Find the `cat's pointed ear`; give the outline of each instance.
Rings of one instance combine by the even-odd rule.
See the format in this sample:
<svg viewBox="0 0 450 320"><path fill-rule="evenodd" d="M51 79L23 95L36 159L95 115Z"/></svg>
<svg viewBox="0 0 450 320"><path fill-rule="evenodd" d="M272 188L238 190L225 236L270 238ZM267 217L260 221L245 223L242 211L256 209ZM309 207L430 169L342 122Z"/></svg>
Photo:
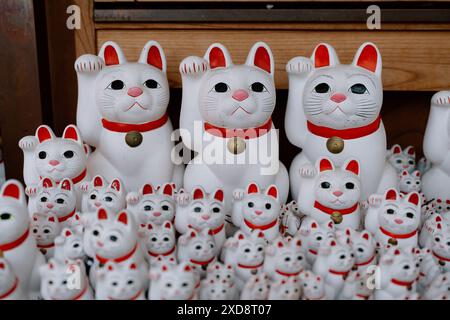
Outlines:
<svg viewBox="0 0 450 320"><path fill-rule="evenodd" d="M409 172L407 170L403 170L401 173L401 176L409 176Z"/></svg>
<svg viewBox="0 0 450 320"><path fill-rule="evenodd" d="M205 197L205 191L200 187L196 187L192 192L192 197L194 200L199 199L204 199Z"/></svg>
<svg viewBox="0 0 450 320"><path fill-rule="evenodd" d="M319 158L316 164L318 172L323 172L325 171L334 170L334 167L332 162L329 158L325 157L321 157L323 158Z"/></svg>
<svg viewBox="0 0 450 320"><path fill-rule="evenodd" d="M270 196L276 199L277 201L278 199L278 190L276 186L277 185L272 185L268 187L266 191L266 195Z"/></svg>
<svg viewBox="0 0 450 320"><path fill-rule="evenodd" d="M207 50L204 56L204 59L208 61L211 69L213 69L223 67L225 68L233 65L230 54L229 53L225 46L219 43L213 43Z"/></svg>
<svg viewBox="0 0 450 320"><path fill-rule="evenodd" d="M171 221L166 221L164 224L164 228L167 229L171 230L173 227L173 226Z"/></svg>
<svg viewBox="0 0 450 320"><path fill-rule="evenodd" d="M41 184L42 188L52 188L54 185L54 181L50 178L44 178L41 180Z"/></svg>
<svg viewBox="0 0 450 320"><path fill-rule="evenodd" d="M246 65L250 66L254 66L259 68L269 73L273 78L274 74L274 60L272 52L270 48L266 43L262 42L258 42L254 44L249 53L246 61Z"/></svg>
<svg viewBox="0 0 450 320"><path fill-rule="evenodd" d="M142 188L141 193L143 194L141 195L153 194L154 192L153 188L151 184L145 184Z"/></svg>
<svg viewBox="0 0 450 320"><path fill-rule="evenodd" d="M171 183L166 183L163 187L163 194L171 197L172 196L173 196L174 189Z"/></svg>
<svg viewBox="0 0 450 320"><path fill-rule="evenodd" d="M391 150L392 154L398 154L402 153L402 150L400 145L396 144L392 146Z"/></svg>
<svg viewBox="0 0 450 320"><path fill-rule="evenodd" d="M19 181L12 179L11 180L7 180L3 185L1 189L1 193L2 197L7 197L12 198L21 202L24 204L26 203L24 190L22 185Z"/></svg>
<svg viewBox="0 0 450 320"><path fill-rule="evenodd" d="M349 159L344 165L345 170L348 171L352 172L356 175L359 176L360 172L360 166L359 161L358 161L355 159Z"/></svg>
<svg viewBox="0 0 450 320"><path fill-rule="evenodd" d="M100 220L108 220L108 213L105 208L100 208L97 212L97 219Z"/></svg>
<svg viewBox="0 0 450 320"><path fill-rule="evenodd" d="M55 137L55 135L50 127L46 125L42 125L38 127L35 134L35 136L38 140L40 144L41 143L45 141L54 139Z"/></svg>
<svg viewBox="0 0 450 320"><path fill-rule="evenodd" d="M259 190L259 186L255 183L253 182L249 184L247 188L247 193L249 194L253 194L261 192Z"/></svg>
<svg viewBox="0 0 450 320"><path fill-rule="evenodd" d="M102 46L99 52L98 56L102 58L104 61L106 66L109 66L122 64L126 63L126 59L121 49L118 44L112 41L106 41Z"/></svg>
<svg viewBox="0 0 450 320"><path fill-rule="evenodd" d="M411 157L414 157L415 159L415 155L416 155L414 146L409 146L403 150L403 153Z"/></svg>
<svg viewBox="0 0 450 320"><path fill-rule="evenodd" d="M110 188L116 190L118 192L120 192L122 187L122 185L121 181L117 178L116 178L111 182L110 187Z"/></svg>
<svg viewBox="0 0 450 320"><path fill-rule="evenodd" d="M416 206L419 206L420 200L420 196L418 192L412 192L407 195L407 201L412 204Z"/></svg>
<svg viewBox="0 0 450 320"><path fill-rule="evenodd" d="M416 177L420 177L421 175L420 171L418 170L414 170L416 171L413 171L412 175Z"/></svg>
<svg viewBox="0 0 450 320"><path fill-rule="evenodd" d="M166 58L163 50L159 43L153 40L151 40L145 45L140 55L138 63L148 64L152 66L157 68L166 74L167 63L166 65Z"/></svg>
<svg viewBox="0 0 450 320"><path fill-rule="evenodd" d="M386 191L385 195L385 199L388 200L397 200L398 198L398 194L396 190L394 189L390 189Z"/></svg>
<svg viewBox="0 0 450 320"><path fill-rule="evenodd" d="M103 177L99 175L98 175L93 178L93 183L94 187L103 187L105 183Z"/></svg>
<svg viewBox="0 0 450 320"><path fill-rule="evenodd" d="M119 213L116 220L121 223L127 226L129 225L129 216L127 212L128 211L123 211Z"/></svg>
<svg viewBox="0 0 450 320"><path fill-rule="evenodd" d="M69 179L66 178L64 179L60 182L59 188L64 190L71 191L73 188L73 182Z"/></svg>
<svg viewBox="0 0 450 320"><path fill-rule="evenodd" d="M221 202L225 201L224 200L224 193L222 189L217 189L214 194L213 198L218 201Z"/></svg>
<svg viewBox="0 0 450 320"><path fill-rule="evenodd" d="M68 125L65 129L62 136L64 139L73 140L80 144L82 146L83 146L83 142L81 136L81 135L78 129L75 125Z"/></svg>
<svg viewBox="0 0 450 320"><path fill-rule="evenodd" d="M315 68L318 68L332 66L337 65L340 63L337 55L334 49L331 45L325 43L321 43L316 46L316 47L313 52L311 59L313 62Z"/></svg>
<svg viewBox="0 0 450 320"><path fill-rule="evenodd" d="M374 73L379 77L381 76L382 66L382 62L381 55L378 49L374 43L366 42L360 46L355 56L352 64L359 67L363 68Z"/></svg>
<svg viewBox="0 0 450 320"><path fill-rule="evenodd" d="M366 230L361 233L361 238L367 240L368 242L371 238L370 232L369 232Z"/></svg>

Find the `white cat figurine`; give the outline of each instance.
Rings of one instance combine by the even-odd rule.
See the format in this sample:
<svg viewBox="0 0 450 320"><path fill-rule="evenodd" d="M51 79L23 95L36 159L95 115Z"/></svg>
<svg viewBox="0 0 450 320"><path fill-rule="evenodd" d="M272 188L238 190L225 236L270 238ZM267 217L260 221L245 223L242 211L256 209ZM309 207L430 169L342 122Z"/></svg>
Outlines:
<svg viewBox="0 0 450 320"><path fill-rule="evenodd" d="M198 300L197 283L197 276L193 267L188 263L182 263L176 266L170 267L164 265L159 269L151 269L149 273L151 282L149 296L149 300Z"/></svg>
<svg viewBox="0 0 450 320"><path fill-rule="evenodd" d="M113 212L118 212L126 208L126 197L127 193L120 179L116 178L109 183L101 176L97 175L90 182L86 181L80 185L82 192L82 212L96 212L101 206Z"/></svg>
<svg viewBox="0 0 450 320"><path fill-rule="evenodd" d="M270 289L269 291L268 300L299 300L301 295L300 282L299 278L293 277L285 279L279 279L271 281Z"/></svg>
<svg viewBox="0 0 450 320"><path fill-rule="evenodd" d="M439 265L441 270L445 272L450 272L450 225L443 223L438 223L436 230L433 236L433 241L431 246L433 257L434 255L435 260Z"/></svg>
<svg viewBox="0 0 450 320"><path fill-rule="evenodd" d="M147 259L150 265L154 264L156 259L160 256L167 258L173 257L177 258L175 229L173 225L170 221L166 221L161 225L154 224L150 222L145 226L141 228L143 235L142 234L143 242L143 246L147 253Z"/></svg>
<svg viewBox="0 0 450 320"><path fill-rule="evenodd" d="M60 263L73 262L79 259L82 260L85 256L84 246L83 239L83 234L72 229L64 228L59 236L55 237L55 242L54 259Z"/></svg>
<svg viewBox="0 0 450 320"><path fill-rule="evenodd" d="M233 284L226 281L221 281L213 279L207 279L202 280L201 285L200 292L200 296L199 294L201 300L234 300L236 297L236 286Z"/></svg>
<svg viewBox="0 0 450 320"><path fill-rule="evenodd" d="M110 40L101 46L98 56L87 54L80 56L74 63L78 78L78 91L77 124L86 142L97 148L88 159L88 170L94 175L101 175L110 182L117 177L122 181L126 190L135 190L148 181L155 185L174 180L180 186L182 181L183 167L172 162L171 154L174 144L171 140L172 126L166 111L169 100L169 86L166 74L166 60L162 47L155 41L149 41L144 47L137 63L127 62L123 53L118 45Z"/></svg>
<svg viewBox="0 0 450 320"><path fill-rule="evenodd" d="M37 246L39 249L46 257L48 259L54 256L55 244L55 238L61 233L62 227L58 220L57 216L52 213L43 214L35 213L31 220L31 230L36 241Z"/></svg>
<svg viewBox="0 0 450 320"><path fill-rule="evenodd" d="M335 237L335 232L334 223L331 221L324 223L320 224L315 220L311 218L307 217L303 222L298 232L298 235L302 241L302 245L305 249L306 254L306 258L309 264L313 265L317 257L318 251L321 245L325 243L327 240Z"/></svg>
<svg viewBox="0 0 450 320"><path fill-rule="evenodd" d="M416 156L414 146L409 146L403 150L400 145L396 144L388 151L387 159L396 170L398 174L405 170L409 173L413 172L416 166L415 159Z"/></svg>
<svg viewBox="0 0 450 320"><path fill-rule="evenodd" d="M325 284L322 277L318 275L315 275L312 271L306 270L299 275L301 285L302 289L302 300L326 300L328 299L326 295Z"/></svg>
<svg viewBox="0 0 450 320"><path fill-rule="evenodd" d="M355 256L355 260L354 269L358 270L359 274L363 276L373 271L369 267L377 264L377 254L376 249L377 247L375 239L368 230L363 230L359 232L351 229L346 229L345 233L349 238L352 249Z"/></svg>
<svg viewBox="0 0 450 320"><path fill-rule="evenodd" d="M19 279L14 272L11 266L5 258L3 257L0 251L0 300L23 300L28 299L23 290L19 285Z"/></svg>
<svg viewBox="0 0 450 320"><path fill-rule="evenodd" d="M251 276L245 283L242 289L241 296L241 300L256 300L260 301L269 299L268 298L270 287L270 281L267 275L263 273L259 273L261 274L256 274Z"/></svg>
<svg viewBox="0 0 450 320"><path fill-rule="evenodd" d="M310 170L319 157L328 156L336 166L341 167L346 159L353 158L359 161L363 201L377 191L381 193L388 188L397 186L396 170L386 161L386 134L380 115L383 92L381 76L382 68L382 59L377 47L371 43L361 44L351 65L340 64L337 54L330 45L322 43L315 48L311 58L297 57L290 60L286 67L289 79L289 91L285 122L286 133L290 142L296 146L302 148L302 152L294 159L290 168L291 186L291 193L294 199L298 196L299 184L298 173L300 169Z"/></svg>
<svg viewBox="0 0 450 320"><path fill-rule="evenodd" d="M358 271L351 271L345 281L342 290L339 295L339 300L371 300L373 291L368 283L369 278L368 274L361 273Z"/></svg>
<svg viewBox="0 0 450 320"><path fill-rule="evenodd" d="M414 191L419 192L421 192L421 178L420 171L416 170L410 173L408 171L404 170L400 173L399 178L399 190L401 193L406 194Z"/></svg>

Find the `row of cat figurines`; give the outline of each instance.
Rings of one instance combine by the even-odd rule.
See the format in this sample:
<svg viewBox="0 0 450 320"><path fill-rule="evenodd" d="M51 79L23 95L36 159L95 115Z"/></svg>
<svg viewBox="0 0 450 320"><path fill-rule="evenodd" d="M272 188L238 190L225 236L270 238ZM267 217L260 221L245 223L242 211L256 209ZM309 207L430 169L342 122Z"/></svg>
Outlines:
<svg viewBox="0 0 450 320"><path fill-rule="evenodd" d="M177 191L177 208L174 220L160 220L156 211L143 222L142 218L146 214L136 214L132 207L115 212L96 205L95 200L109 202L108 195L100 197L96 190L91 190L88 199L92 200L94 211L60 216L50 212L29 215L24 189L18 181L8 180L0 191L0 207L5 209L1 215L0 232L0 299L23 299L27 297L71 300L92 299L94 294L97 299L145 299L147 290L149 299L269 299L359 299L416 299L420 296L427 299L448 299L450 248L450 216L445 212L430 214L421 230L417 226L421 220L420 196L416 191L402 196L392 189L380 198L373 198L365 220L376 218L381 225L379 229L357 231L351 228L339 228L331 219L321 223L311 216L303 218L293 237L285 233L277 217L274 224L256 225L269 215L280 215L277 190L275 186L260 191L256 184L250 184L247 189L235 191L233 222L240 223L240 228L225 239L223 190L208 195L202 188L195 189L191 195ZM65 199L66 191L73 190L70 180L63 180L62 185L56 187L48 178L42 185L41 202L50 203L47 199ZM141 212L145 213L153 203L148 196L156 193L167 197L163 205L170 207L169 194L174 192L172 185L168 184L154 189L148 185L144 186L141 197L148 198ZM294 202L282 208L298 217L300 213ZM120 181L116 180L106 187L117 191L121 189ZM417 221L416 231L405 233ZM203 221L220 221L213 227ZM422 248L417 248L419 234ZM98 178L95 184L105 183ZM401 234L396 226L404 228Z"/></svg>
<svg viewBox="0 0 450 320"><path fill-rule="evenodd" d="M24 152L24 180L29 186L38 184L41 177L50 177L56 182L69 177L75 184L99 174L110 181L119 177L127 190L136 190L147 182L158 185L171 181L189 191L200 185L209 193L219 188L223 189L228 212L234 190L255 182L263 189L276 184L282 202L286 201L290 189L293 198L297 200L304 177L317 173L314 169L319 158L326 157L337 167L343 168L350 158L359 162L359 175L361 182L361 200L367 200L369 195L384 192L390 188L398 188L397 172L386 159L386 135L380 116L383 93L381 74L382 70L381 54L374 43L364 43L359 47L351 64L341 64L334 49L328 44L318 44L310 58L296 56L285 65L289 80L289 92L285 122L285 129L289 141L302 150L293 161L289 172L279 160L278 134L271 120L275 107L276 94L274 78L275 66L273 54L267 44L259 42L252 47L244 65L234 65L230 54L223 44L213 43L202 57L192 56L184 59L180 65L183 92L180 115L180 130L174 131L167 115L169 92L166 57L162 48L156 41L149 41L144 47L137 62L128 62L117 43L108 40L101 48L98 55L86 54L76 59L75 68L78 78L77 128L68 125L63 135L64 139L57 139L49 127L40 127L34 136L25 137L18 143ZM423 150L431 167L423 176L423 191L428 199L449 199L450 168L447 160L449 135L447 122L450 103L450 92L440 92L433 97ZM173 136L181 136L184 146L196 152L195 158L185 163L179 157ZM92 153L89 146L96 147Z"/></svg>

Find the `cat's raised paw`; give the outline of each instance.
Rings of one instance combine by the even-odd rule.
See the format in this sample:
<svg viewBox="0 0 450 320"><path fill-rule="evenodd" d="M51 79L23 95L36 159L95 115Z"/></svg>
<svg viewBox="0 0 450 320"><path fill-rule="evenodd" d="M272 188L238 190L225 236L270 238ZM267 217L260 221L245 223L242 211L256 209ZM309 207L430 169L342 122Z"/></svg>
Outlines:
<svg viewBox="0 0 450 320"><path fill-rule="evenodd" d="M182 75L191 75L198 74L206 72L209 68L209 64L208 63L205 59L199 57L193 56L191 56L186 58L182 61L180 65L179 70Z"/></svg>
<svg viewBox="0 0 450 320"><path fill-rule="evenodd" d="M36 195L37 193L38 188L37 185L30 185L25 188L25 193L28 197L32 197Z"/></svg>
<svg viewBox="0 0 450 320"><path fill-rule="evenodd" d="M77 73L78 72L85 73L96 72L100 71L104 67L104 63L103 59L95 55L87 54L80 56L76 61L74 66Z"/></svg>
<svg viewBox="0 0 450 320"><path fill-rule="evenodd" d="M304 57L295 57L288 62L286 66L286 71L291 74L308 74L313 68L313 63L311 59Z"/></svg>
<svg viewBox="0 0 450 320"><path fill-rule="evenodd" d="M440 91L433 95L432 99L431 100L432 104L443 106L450 106L450 91Z"/></svg>
<svg viewBox="0 0 450 320"><path fill-rule="evenodd" d="M190 199L190 194L186 192L182 193L180 193L176 195L176 200L178 204L178 205L183 206L187 205L189 203Z"/></svg>
<svg viewBox="0 0 450 320"><path fill-rule="evenodd" d="M313 165L308 164L303 166L302 166L299 171L301 177L309 178L314 177L316 173L315 171L316 171Z"/></svg>
<svg viewBox="0 0 450 320"><path fill-rule="evenodd" d="M126 197L126 201L129 205L130 204L134 205L138 203L140 199L140 197L139 193L135 192L129 192Z"/></svg>
<svg viewBox="0 0 450 320"><path fill-rule="evenodd" d="M246 193L245 190L241 189L237 189L233 191L233 198L235 201L239 201L243 199Z"/></svg>
<svg viewBox="0 0 450 320"><path fill-rule="evenodd" d="M379 207L381 204L383 200L383 198L382 196L377 194L370 195L367 201L369 206L372 207Z"/></svg>
<svg viewBox="0 0 450 320"><path fill-rule="evenodd" d="M19 142L19 147L24 151L33 151L38 143L38 141L36 137L34 136L24 136Z"/></svg>
<svg viewBox="0 0 450 320"><path fill-rule="evenodd" d="M79 190L84 193L88 191L90 187L91 183L87 181L83 181L85 182L81 182L78 186Z"/></svg>

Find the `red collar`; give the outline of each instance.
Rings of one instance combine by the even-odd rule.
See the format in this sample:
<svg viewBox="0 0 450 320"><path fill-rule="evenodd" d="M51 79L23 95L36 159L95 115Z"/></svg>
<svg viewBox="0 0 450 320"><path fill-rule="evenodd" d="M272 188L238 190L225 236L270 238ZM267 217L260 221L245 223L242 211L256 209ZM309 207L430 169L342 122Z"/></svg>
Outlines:
<svg viewBox="0 0 450 320"><path fill-rule="evenodd" d="M24 234L14 241L12 241L12 242L0 245L0 251L8 251L13 249L17 247L23 243L27 238L29 234L29 227L27 227L26 232L25 230Z"/></svg>
<svg viewBox="0 0 450 320"><path fill-rule="evenodd" d="M413 281L409 281L411 282L402 281L394 278L390 281L394 284L401 286L409 287L410 286L415 282Z"/></svg>
<svg viewBox="0 0 450 320"><path fill-rule="evenodd" d="M125 300L135 300L141 295L142 291L143 290L141 290L136 293L138 294L136 294L130 298L128 299L122 299ZM109 297L107 298L110 300L116 300L116 299Z"/></svg>
<svg viewBox="0 0 450 320"><path fill-rule="evenodd" d="M153 257L163 256L167 256L172 254L175 251L176 247L177 246L173 246L173 248L168 251L164 253L154 253L150 251L148 251L148 254Z"/></svg>
<svg viewBox="0 0 450 320"><path fill-rule="evenodd" d="M215 235L221 231L224 227L224 224L221 225L217 228L216 229L212 229L210 230L211 234L211 235ZM189 228L192 228L197 230L198 231L196 227L195 229L192 225L188 225Z"/></svg>
<svg viewBox="0 0 450 320"><path fill-rule="evenodd" d="M329 272L332 274L339 275L345 277L349 274L350 271L339 271L331 269L329 269Z"/></svg>
<svg viewBox="0 0 450 320"><path fill-rule="evenodd" d="M325 294L324 294L318 298L306 298L306 300L322 300L325 296Z"/></svg>
<svg viewBox="0 0 450 320"><path fill-rule="evenodd" d="M191 259L190 258L190 262L196 264L200 265L204 266L202 265L207 265L212 262L215 258L215 256L212 257L212 258L206 261L202 261Z"/></svg>
<svg viewBox="0 0 450 320"><path fill-rule="evenodd" d="M257 265L245 265L238 263L238 265L237 263L238 267L246 269L255 269L261 267L263 264L263 262Z"/></svg>
<svg viewBox="0 0 450 320"><path fill-rule="evenodd" d="M156 120L139 124L132 124L116 122L109 121L105 119L102 119L102 124L104 128L111 131L116 132L126 133L131 131L146 132L157 129L164 125L168 120L168 115L166 112L162 117Z"/></svg>
<svg viewBox="0 0 450 320"><path fill-rule="evenodd" d="M314 255L317 255L317 251L313 250L314 249L309 249L309 252Z"/></svg>
<svg viewBox="0 0 450 320"><path fill-rule="evenodd" d="M15 291L18 286L19 280L16 276L13 286L8 290L8 291L1 295L0 296L0 300L6 299L9 296Z"/></svg>
<svg viewBox="0 0 450 320"><path fill-rule="evenodd" d="M137 249L137 243L132 250L127 254L121 257L113 259L105 258L102 257L98 255L96 255L97 260L102 264L106 264L107 262L111 260L117 263L119 263L125 261L131 257L135 252Z"/></svg>
<svg viewBox="0 0 450 320"><path fill-rule="evenodd" d="M365 300L368 300L369 298L369 296L368 295L356 294L356 296Z"/></svg>
<svg viewBox="0 0 450 320"><path fill-rule="evenodd" d="M303 270L301 270L297 272L293 273L289 273L283 272L277 269L275 271L279 274L283 276L288 277L298 276Z"/></svg>
<svg viewBox="0 0 450 320"><path fill-rule="evenodd" d="M248 139L255 138L259 137L267 133L271 129L272 123L271 117L265 124L258 127L243 129L231 129L220 127L218 127L206 122L204 124L204 130L209 133L215 136L226 138L240 137L246 140Z"/></svg>
<svg viewBox="0 0 450 320"><path fill-rule="evenodd" d="M50 243L52 244L42 245L37 244L37 247L40 249L46 249L51 248L55 246L55 243Z"/></svg>
<svg viewBox="0 0 450 320"><path fill-rule="evenodd" d="M74 208L72 212L71 212L67 215L63 217L58 217L58 221L61 223L66 221L72 217L75 213L76 212L76 208Z"/></svg>
<svg viewBox="0 0 450 320"><path fill-rule="evenodd" d="M85 168L79 175L71 179L73 183L74 184L78 184L76 183L80 182L86 177L87 173L87 169ZM54 182L58 184L61 182L59 181ZM42 179L41 175L40 178L41 179Z"/></svg>
<svg viewBox="0 0 450 320"><path fill-rule="evenodd" d="M438 260L450 262L450 258L446 258L439 255L433 251L432 253Z"/></svg>
<svg viewBox="0 0 450 320"><path fill-rule="evenodd" d="M360 263L356 263L354 264L358 267L363 266L370 264L375 258L375 255L372 256L372 257L365 262Z"/></svg>
<svg viewBox="0 0 450 320"><path fill-rule="evenodd" d="M87 279L85 281L85 285L83 290L76 296L73 298L71 299L74 300L79 300L87 291L89 287L89 283Z"/></svg>
<svg viewBox="0 0 450 320"><path fill-rule="evenodd" d="M352 207L343 209L333 209L325 206L321 204L317 201L316 200L313 207L329 215L334 214L332 213L337 212L341 214L341 215L345 215L350 214L356 211L358 207L359 203L355 203Z"/></svg>
<svg viewBox="0 0 450 320"><path fill-rule="evenodd" d="M308 130L313 134L325 138L330 138L334 136L338 137L345 140L355 139L363 137L369 135L378 130L381 123L381 118L379 115L373 122L367 125L361 127L345 129L340 130L316 125L308 121L307 120L307 124Z"/></svg>
<svg viewBox="0 0 450 320"><path fill-rule="evenodd" d="M266 230L271 228L275 226L278 221L278 219L276 219L270 223L269 224L260 226L256 225L245 219L244 220L245 224L251 229L253 229Z"/></svg>
<svg viewBox="0 0 450 320"><path fill-rule="evenodd" d="M395 234L388 231L381 227L380 226L380 231L386 235L392 238L399 239L404 239L412 237L417 233L417 230L414 230L413 232L406 234Z"/></svg>

